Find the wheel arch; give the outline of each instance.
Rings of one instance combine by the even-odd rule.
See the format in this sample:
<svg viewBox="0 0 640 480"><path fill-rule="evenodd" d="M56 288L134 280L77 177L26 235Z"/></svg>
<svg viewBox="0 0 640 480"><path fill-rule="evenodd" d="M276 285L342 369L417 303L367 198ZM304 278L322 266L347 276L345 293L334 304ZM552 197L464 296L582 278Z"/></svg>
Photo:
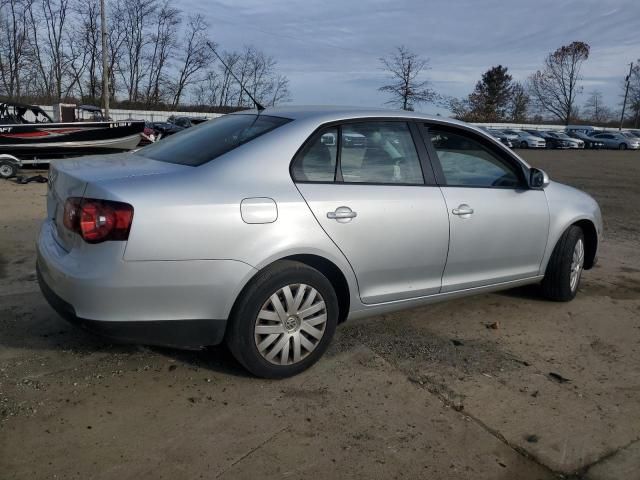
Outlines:
<svg viewBox="0 0 640 480"><path fill-rule="evenodd" d="M341 323L345 321L349 314L351 306L351 296L353 288L349 284L347 277L340 267L333 261L321 255L308 253L295 253L268 261L258 267L244 284L238 293L232 306L230 312L230 316L241 300L246 289L252 282L258 273L282 261L295 261L306 265L317 270L325 276L332 285L336 293L338 299L339 313L338 322Z"/></svg>
<svg viewBox="0 0 640 480"><path fill-rule="evenodd" d="M348 316L350 308L350 292L349 285L345 276L341 269L334 263L326 258L318 255L310 254L298 254L285 257L280 260L290 260L299 262L307 265L321 272L330 282L333 286L338 299L339 311L338 323L344 322Z"/></svg>
<svg viewBox="0 0 640 480"><path fill-rule="evenodd" d="M594 223L588 219L583 219L573 222L571 226L579 226L583 232L585 244L585 252L584 269L590 269L594 266L596 259L596 255L598 247L598 234Z"/></svg>

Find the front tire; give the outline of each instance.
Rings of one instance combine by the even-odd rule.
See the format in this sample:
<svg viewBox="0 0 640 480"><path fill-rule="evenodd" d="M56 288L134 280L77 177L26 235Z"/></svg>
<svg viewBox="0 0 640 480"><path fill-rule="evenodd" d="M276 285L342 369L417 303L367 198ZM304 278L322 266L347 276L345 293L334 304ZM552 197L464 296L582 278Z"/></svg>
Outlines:
<svg viewBox="0 0 640 480"><path fill-rule="evenodd" d="M522 141L520 144L520 146L523 150L524 149L528 148L528 145L526 141Z"/></svg>
<svg viewBox="0 0 640 480"><path fill-rule="evenodd" d="M621 150L625 150L627 149L627 145L625 143L621 143L619 146L620 151Z"/></svg>
<svg viewBox="0 0 640 480"><path fill-rule="evenodd" d="M242 293L232 314L226 340L228 346L235 358L252 374L265 378L284 378L298 374L313 365L325 352L334 334L339 313L338 301L333 286L325 276L315 269L301 263L287 260L278 262L258 273Z"/></svg>
<svg viewBox="0 0 640 480"><path fill-rule="evenodd" d="M565 231L558 241L553 251L546 270L545 276L542 282L542 291L545 297L551 300L565 302L572 300L576 295L584 266L585 250L584 235L581 228L574 225Z"/></svg>

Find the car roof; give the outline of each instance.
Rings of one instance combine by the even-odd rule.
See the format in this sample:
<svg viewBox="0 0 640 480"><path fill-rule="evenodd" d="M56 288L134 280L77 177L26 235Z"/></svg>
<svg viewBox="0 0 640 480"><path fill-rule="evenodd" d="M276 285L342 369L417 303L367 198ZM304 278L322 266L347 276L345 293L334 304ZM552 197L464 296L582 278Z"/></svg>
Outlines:
<svg viewBox="0 0 640 480"><path fill-rule="evenodd" d="M390 109L361 107L339 106L320 106L314 105L304 106L289 106L269 107L261 111L262 115L278 116L294 120L314 120L320 123L350 119L355 118L396 118L421 119L470 127L472 125L453 119L444 117L429 115L413 111L396 110ZM256 114L257 110L246 110L232 113L231 115L246 114Z"/></svg>

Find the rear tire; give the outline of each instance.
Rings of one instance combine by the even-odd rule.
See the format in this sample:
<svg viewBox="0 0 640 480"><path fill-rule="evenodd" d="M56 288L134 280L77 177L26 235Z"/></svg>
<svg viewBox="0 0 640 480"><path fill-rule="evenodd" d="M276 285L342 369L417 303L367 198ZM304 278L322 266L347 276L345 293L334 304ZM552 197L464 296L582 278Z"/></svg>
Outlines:
<svg viewBox="0 0 640 480"><path fill-rule="evenodd" d="M325 352L334 334L339 314L338 300L332 284L322 273L302 263L287 260L278 262L258 273L241 294L232 313L227 333L226 342L234 357L253 375L265 378L284 378L298 374L313 365Z"/></svg>
<svg viewBox="0 0 640 480"><path fill-rule="evenodd" d="M580 227L573 225L566 230L558 241L553 251L547 267L545 275L542 281L542 292L545 297L554 301L566 302L575 298L578 288L584 264L585 250L584 235Z"/></svg>

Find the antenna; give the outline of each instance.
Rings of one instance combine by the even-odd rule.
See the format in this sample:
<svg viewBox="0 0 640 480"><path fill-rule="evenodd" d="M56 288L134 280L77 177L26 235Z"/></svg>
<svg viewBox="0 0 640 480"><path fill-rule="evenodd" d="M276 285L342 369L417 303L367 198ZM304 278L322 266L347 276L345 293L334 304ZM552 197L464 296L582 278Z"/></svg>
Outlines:
<svg viewBox="0 0 640 480"><path fill-rule="evenodd" d="M221 57L217 52L215 48L210 41L206 41L206 45L207 45L230 74L238 83L240 87L248 96L252 100L255 105L259 113L266 108L260 104L251 94L239 80L233 72L227 65Z"/></svg>

